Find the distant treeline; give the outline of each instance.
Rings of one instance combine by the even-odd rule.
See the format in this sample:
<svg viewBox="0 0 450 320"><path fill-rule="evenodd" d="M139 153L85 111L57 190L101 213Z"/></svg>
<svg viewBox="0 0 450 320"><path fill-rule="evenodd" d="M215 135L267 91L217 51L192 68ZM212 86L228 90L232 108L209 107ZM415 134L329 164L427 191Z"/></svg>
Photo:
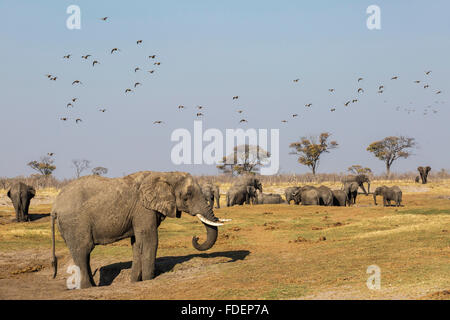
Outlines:
<svg viewBox="0 0 450 320"><path fill-rule="evenodd" d="M309 172L304 174L283 174L268 176L257 175L262 183L267 185L286 184L322 183L324 182L339 183L347 174L326 173L313 175ZM74 179L58 179L52 176L34 175L29 176L22 176L11 178L0 177L0 189L7 189L12 184L16 182L22 182L31 186L37 189L52 188L60 189ZM371 181L381 180L394 181L407 181L414 182L419 172L411 172L401 173L391 173L388 178L386 174L377 175L369 174ZM199 182L208 182L220 184L233 183L237 177L224 174L219 175L195 175ZM446 179L450 179L450 173L443 169L437 172L431 172L429 176L429 182L437 182Z"/></svg>

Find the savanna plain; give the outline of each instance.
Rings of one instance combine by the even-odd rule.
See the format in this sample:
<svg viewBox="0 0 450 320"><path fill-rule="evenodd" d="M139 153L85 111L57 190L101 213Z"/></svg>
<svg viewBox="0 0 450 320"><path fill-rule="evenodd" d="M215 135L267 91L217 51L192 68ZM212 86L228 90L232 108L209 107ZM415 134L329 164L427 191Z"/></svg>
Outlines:
<svg viewBox="0 0 450 320"><path fill-rule="evenodd" d="M230 185L221 185L221 209L215 209L216 216L233 220L219 229L219 237L213 249L200 253L192 247L191 240L194 235L204 236L204 227L196 218L185 214L179 219L166 219L159 228L159 243L155 279L136 283L130 283L132 252L129 238L103 247L97 245L91 256L91 264L97 287L80 290L68 290L66 284L71 258L63 240L57 232L56 251L59 266L57 278L52 279L51 254L51 222L49 214L58 189L40 189L31 203L30 212L33 221L22 223L13 222L14 210L5 190L0 190L0 299L250 299L450 299L450 179L423 185L408 181L378 181L372 185L373 190L379 185L399 185L403 191L403 207L383 207L381 198L375 207L372 196L359 195L356 206L348 207L299 206L293 204L226 206L224 193ZM379 290L370 290L367 285L368 277L367 268L373 265L380 267L381 282ZM265 191L282 194L288 184L264 185ZM323 183L334 189L340 189L340 184Z"/></svg>

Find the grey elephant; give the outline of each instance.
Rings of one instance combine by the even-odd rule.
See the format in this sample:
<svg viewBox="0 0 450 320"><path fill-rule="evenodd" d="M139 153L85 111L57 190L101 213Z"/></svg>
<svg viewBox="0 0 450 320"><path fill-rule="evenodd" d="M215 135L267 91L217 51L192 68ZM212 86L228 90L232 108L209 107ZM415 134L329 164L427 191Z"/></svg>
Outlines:
<svg viewBox="0 0 450 320"><path fill-rule="evenodd" d="M384 186L383 186L376 188L376 189L373 195L374 203L374 205L377 205L376 198L377 196L381 195L383 198L383 205L386 206L391 206L391 201L393 201L397 207L401 206L402 198L402 193L401 189L397 186L390 187Z"/></svg>
<svg viewBox="0 0 450 320"><path fill-rule="evenodd" d="M211 183L205 183L200 185L203 193L205 196L211 207L212 209L214 206L214 202L216 202L216 208L220 208L220 190L218 185L215 185Z"/></svg>
<svg viewBox="0 0 450 320"><path fill-rule="evenodd" d="M319 190L319 195L320 205L328 206L332 206L333 204L333 193L331 189L323 185L317 188L318 192Z"/></svg>
<svg viewBox="0 0 450 320"><path fill-rule="evenodd" d="M345 191L341 190L332 190L333 196L333 206L346 206L348 203L348 197Z"/></svg>
<svg viewBox="0 0 450 320"><path fill-rule="evenodd" d="M226 194L227 207L235 205L241 205L245 202L246 204L250 204L251 198L255 197L248 193L254 190L246 187L253 187L255 191L258 190L262 192L262 185L260 181L256 178L252 176L245 176L239 178L229 189Z"/></svg>
<svg viewBox="0 0 450 320"><path fill-rule="evenodd" d="M280 195L271 193L272 194L263 193L258 191L257 194L257 204L279 204L284 203L284 201Z"/></svg>
<svg viewBox="0 0 450 320"><path fill-rule="evenodd" d="M8 191L7 190L7 195L11 200L13 204L15 210L16 216L16 222L25 222L30 220L28 212L29 211L29 207L31 200L35 196L36 192L34 188L21 182L12 185Z"/></svg>
<svg viewBox="0 0 450 320"><path fill-rule="evenodd" d="M355 182L359 184L357 185L362 189L366 196L370 193L370 181L369 177L365 174L361 174L357 175L349 175L343 178L342 181L343 184ZM364 186L364 183L367 183L367 192Z"/></svg>
<svg viewBox="0 0 450 320"><path fill-rule="evenodd" d="M421 166L416 169L419 171L419 172L422 183L423 184L427 184L428 180L427 180L429 172L431 171L431 167L427 166L428 167L423 167Z"/></svg>
<svg viewBox="0 0 450 320"><path fill-rule="evenodd" d="M320 204L319 191L316 189L318 188L306 186L299 189L294 195L295 201L296 203L300 203L303 205L318 205Z"/></svg>
<svg viewBox="0 0 450 320"><path fill-rule="evenodd" d="M290 204L291 201L295 201L293 202L298 205L300 203L296 203L295 200L294 194L302 187L295 186L293 187L289 187L285 189L285 198L287 203Z"/></svg>
<svg viewBox="0 0 450 320"><path fill-rule="evenodd" d="M352 182L348 183L345 183L343 187L343 191L346 193L348 200L349 206L356 204L356 200L358 193L359 184L356 182Z"/></svg>
<svg viewBox="0 0 450 320"><path fill-rule="evenodd" d="M226 197L227 207L233 206L235 205L252 204L255 202L256 196L256 190L257 189L252 186L240 185L235 185L230 188L227 192Z"/></svg>
<svg viewBox="0 0 450 320"><path fill-rule="evenodd" d="M131 282L153 279L155 275L155 261L158 243L158 228L161 222L167 217L181 217L181 211L197 217L206 226L207 236L205 242L199 245L197 237L193 237L192 244L195 249L202 251L210 249L216 241L218 233L218 226L223 225L215 215L204 196L198 183L190 174L181 172L160 172L142 171L120 178L108 178L94 175L83 177L72 182L62 188L54 203L51 214L52 218L52 234L54 278L57 272L57 262L55 254L55 219L62 237L67 245L74 262L80 269L81 280L80 287L85 288L95 285L90 266L90 254L96 245L104 245L126 238L131 238L133 257L131 276Z"/></svg>

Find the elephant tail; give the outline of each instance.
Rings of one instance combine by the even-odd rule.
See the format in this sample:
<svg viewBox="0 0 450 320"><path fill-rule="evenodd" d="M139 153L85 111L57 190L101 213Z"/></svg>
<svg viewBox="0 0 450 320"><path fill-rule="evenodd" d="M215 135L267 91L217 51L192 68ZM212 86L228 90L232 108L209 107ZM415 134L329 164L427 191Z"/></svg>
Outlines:
<svg viewBox="0 0 450 320"><path fill-rule="evenodd" d="M53 279L56 277L57 273L57 258L55 252L55 221L57 217L57 213L55 212L53 212L51 216L51 220L52 236L52 259L53 257L52 263L53 271L54 271L53 275Z"/></svg>

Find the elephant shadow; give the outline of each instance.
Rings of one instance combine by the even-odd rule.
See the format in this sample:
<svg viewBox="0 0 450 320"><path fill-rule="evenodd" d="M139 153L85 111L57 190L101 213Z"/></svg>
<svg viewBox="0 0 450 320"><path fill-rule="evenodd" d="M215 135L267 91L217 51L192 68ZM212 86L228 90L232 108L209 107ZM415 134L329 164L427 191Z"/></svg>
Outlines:
<svg viewBox="0 0 450 320"><path fill-rule="evenodd" d="M45 213L47 214L28 214L29 221L33 222L34 221L39 220L43 218L51 216L50 215L50 213Z"/></svg>
<svg viewBox="0 0 450 320"><path fill-rule="evenodd" d="M231 259L224 263L230 263L245 259L251 252L247 250L238 250L236 251L229 251L209 253L193 254L182 256L170 256L157 258L155 264L155 278L162 274L172 271L176 265L186 262L194 258L212 258L223 257ZM121 262L108 265L100 268L99 270L100 278L98 286L109 286L123 270L132 268L132 261L127 262Z"/></svg>

